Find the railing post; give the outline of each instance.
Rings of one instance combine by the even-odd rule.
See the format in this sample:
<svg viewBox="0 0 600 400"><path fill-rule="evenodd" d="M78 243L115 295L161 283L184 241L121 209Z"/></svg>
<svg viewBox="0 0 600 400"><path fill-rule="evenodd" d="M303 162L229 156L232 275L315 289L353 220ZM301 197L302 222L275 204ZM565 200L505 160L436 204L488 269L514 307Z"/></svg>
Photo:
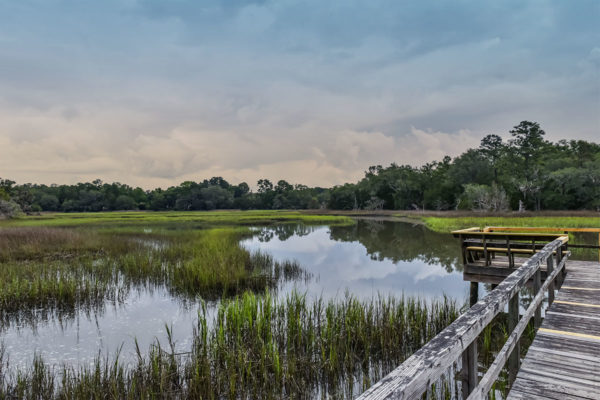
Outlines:
<svg viewBox="0 0 600 400"><path fill-rule="evenodd" d="M541 268L542 267L538 266L534 274L533 279L533 286L534 298L540 290L541 286ZM537 330L541 325L541 309L542 305L541 304L535 309L534 320L534 328Z"/></svg>
<svg viewBox="0 0 600 400"><path fill-rule="evenodd" d="M462 354L462 367L461 371L462 389L463 398L466 399L477 385L478 375L478 364L477 343L477 339L475 339ZM470 282L470 298L469 300L470 308L478 302L478 296L479 282Z"/></svg>
<svg viewBox="0 0 600 400"><path fill-rule="evenodd" d="M564 255L564 253L563 252L568 250L568 241L567 243L563 243L560 248L561 252L561 262ZM563 282L566 277L567 271L567 269L566 262L562 270L562 274L561 272Z"/></svg>
<svg viewBox="0 0 600 400"><path fill-rule="evenodd" d="M477 342L477 337L462 354L462 368L461 372L462 384L462 391L463 399L466 399L470 393L474 390L478 383L478 365Z"/></svg>
<svg viewBox="0 0 600 400"><path fill-rule="evenodd" d="M488 257L487 242L485 235L483 237L483 246L484 260L484 265L486 266L490 265Z"/></svg>
<svg viewBox="0 0 600 400"><path fill-rule="evenodd" d="M518 292L510 299L508 309L508 326L509 334L512 333L518 323L519 319L519 294ZM520 347L518 339L515 345L515 347L509 357L508 370L509 368L509 383L511 386L516 378L520 365Z"/></svg>
<svg viewBox="0 0 600 400"><path fill-rule="evenodd" d="M557 286L559 290L561 286L562 286L566 272L566 265L558 275L557 278ZM563 256L563 245L560 245L556 250L556 265L558 266L562 260Z"/></svg>
<svg viewBox="0 0 600 400"><path fill-rule="evenodd" d="M459 235L459 239L461 244L461 251L462 253L463 265L465 265L467 264L466 247L463 235Z"/></svg>
<svg viewBox="0 0 600 400"><path fill-rule="evenodd" d="M549 283L548 290L548 306L549 306L553 303L555 294L555 285L553 281ZM552 255L550 255L547 260L547 277L549 277L552 273L554 268Z"/></svg>

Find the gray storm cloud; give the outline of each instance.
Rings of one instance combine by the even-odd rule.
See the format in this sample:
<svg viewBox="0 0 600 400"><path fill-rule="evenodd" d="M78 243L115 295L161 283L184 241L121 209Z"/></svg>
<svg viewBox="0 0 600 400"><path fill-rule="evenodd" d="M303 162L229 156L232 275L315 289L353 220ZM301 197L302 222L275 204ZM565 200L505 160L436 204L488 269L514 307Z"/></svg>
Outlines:
<svg viewBox="0 0 600 400"><path fill-rule="evenodd" d="M314 185L331 185L358 179L369 165L394 163L419 165L475 146L486 133L504 134L522 119L539 121L552 140L576 138L598 140L600 92L598 54L600 5L594 1L571 4L550 1L489 3L483 2L421 2L405 6L397 2L227 2L158 2L150 1L68 2L0 1L0 176L24 182L63 183L102 178L150 188L219 175L234 182L247 181L251 184L264 177Z"/></svg>

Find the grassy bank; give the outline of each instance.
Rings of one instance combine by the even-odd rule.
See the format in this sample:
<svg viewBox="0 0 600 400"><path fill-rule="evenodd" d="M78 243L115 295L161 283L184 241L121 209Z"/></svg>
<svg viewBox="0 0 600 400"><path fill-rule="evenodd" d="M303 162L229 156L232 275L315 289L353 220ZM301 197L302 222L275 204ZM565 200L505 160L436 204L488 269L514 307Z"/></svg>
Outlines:
<svg viewBox="0 0 600 400"><path fill-rule="evenodd" d="M408 357L458 316L457 304L445 299L428 304L413 298L380 298L369 301L360 301L350 296L325 303L321 300L310 301L295 292L278 301L267 293L260 296L245 292L242 296L222 300L215 316L211 320L202 308L190 353L175 354L172 346L161 347L158 343L144 355L139 350L137 362L130 369L116 358L109 360L97 360L96 366L76 370L64 367L58 372L38 358L28 371L13 375L0 368L0 397L21 399L38 398L157 398L166 399L177 398L228 399L245 398L349 398L362 391ZM7 359L2 359L0 365L7 368Z"/></svg>
<svg viewBox="0 0 600 400"><path fill-rule="evenodd" d="M504 216L500 217L494 216L474 216L452 217L442 217L426 216L421 218L429 229L439 232L450 232L454 230L472 227L498 226L521 227L540 227L573 228L600 228L600 214L593 216L522 216Z"/></svg>
<svg viewBox="0 0 600 400"><path fill-rule="evenodd" d="M50 226L59 227L83 225L108 226L114 227L119 226L177 224L187 226L201 227L253 225L261 225L277 223L338 224L352 224L352 220L345 216L311 214L303 213L296 211L260 210L238 211L225 211L153 212L149 211L129 212L99 212L77 213L46 213L8 220L0 220L0 228L11 226Z"/></svg>

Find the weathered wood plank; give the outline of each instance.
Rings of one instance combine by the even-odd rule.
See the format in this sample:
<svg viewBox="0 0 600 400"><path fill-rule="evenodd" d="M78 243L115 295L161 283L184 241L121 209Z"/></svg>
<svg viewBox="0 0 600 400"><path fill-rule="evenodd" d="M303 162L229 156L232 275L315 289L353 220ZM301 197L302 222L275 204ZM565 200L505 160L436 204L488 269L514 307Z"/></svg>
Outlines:
<svg viewBox="0 0 600 400"><path fill-rule="evenodd" d="M549 373L551 374L538 373L535 371L524 369L520 372L518 380L517 380L514 385L518 385L521 379L522 379L544 383L556 384L564 387L565 392L570 389L580 389L584 390L588 393L593 393L597 385L593 383L582 380L573 379L556 374ZM512 390L507 397L507 400L511 400Z"/></svg>
<svg viewBox="0 0 600 400"><path fill-rule="evenodd" d="M567 316L572 316L585 319L589 319L596 320L600 321L600 316L597 316L597 314L592 312L591 315L585 315L580 313L576 314L575 315L575 311L571 313L564 313L552 311L546 311L547 316L548 315Z"/></svg>
<svg viewBox="0 0 600 400"><path fill-rule="evenodd" d="M554 366L564 363L568 363L573 364L573 360L576 359L577 361L576 365L580 365L584 368L588 368L592 370L598 367L597 358L588 356L576 355L575 353L555 351L552 349L541 349L537 347L528 348L528 355L527 360L523 361L525 366L529 359L538 361L554 363Z"/></svg>
<svg viewBox="0 0 600 400"><path fill-rule="evenodd" d="M551 335L541 332L536 335L535 339L530 348L537 349L542 349L562 352L576 354L580 357L583 356L585 357L600 358L600 348L596 342L589 341L573 337L559 337L560 340L556 340L556 336Z"/></svg>
<svg viewBox="0 0 600 400"><path fill-rule="evenodd" d="M584 381L591 385L596 385L600 384L600 376L597 374L598 370L598 365L595 363L578 363L574 365L566 360L560 364L556 364L548 360L540 359L533 357L528 357L527 363L523 362L523 370L535 371L536 374L559 374L563 379L569 377Z"/></svg>
<svg viewBox="0 0 600 400"><path fill-rule="evenodd" d="M554 303L552 306L547 312L552 312L554 311L558 313L587 316L598 316L597 309L589 307L581 307L569 304L559 303Z"/></svg>
<svg viewBox="0 0 600 400"><path fill-rule="evenodd" d="M600 323L593 320L571 316L550 314L546 318L544 322L543 328L548 329L595 336L600 337Z"/></svg>
<svg viewBox="0 0 600 400"><path fill-rule="evenodd" d="M580 387L566 386L548 382L542 382L535 380L522 379L513 386L513 389L521 393L531 396L535 396L539 398L543 398L559 400L585 400L590 399L588 391Z"/></svg>

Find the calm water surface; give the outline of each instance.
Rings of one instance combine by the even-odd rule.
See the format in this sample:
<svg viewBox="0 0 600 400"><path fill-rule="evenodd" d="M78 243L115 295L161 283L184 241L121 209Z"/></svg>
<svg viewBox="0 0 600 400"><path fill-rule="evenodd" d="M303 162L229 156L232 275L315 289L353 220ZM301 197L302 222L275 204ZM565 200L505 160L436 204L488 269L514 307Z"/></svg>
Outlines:
<svg viewBox="0 0 600 400"><path fill-rule="evenodd" d="M448 234L433 233L422 226L401 222L361 220L349 227L288 225L254 228L256 234L241 244L249 250L270 253L277 260L296 259L312 277L298 282L285 283L278 289L277 295L282 296L295 288L311 298L321 296L326 299L345 296L346 291L361 298L383 295L416 295L426 299L439 298L445 294L463 304L468 297L468 282L463 281L457 241ZM166 341L165 325L171 327L178 351L186 351L190 348L193 330L197 320L198 303L184 303L160 288L131 290L123 303L115 304L107 302L100 311L79 310L69 317L46 317L37 321L33 326L30 321L12 324L4 329L1 335L11 366L19 368L30 364L35 354L40 354L47 363L89 366L98 355L113 357L122 345L120 360L135 361L135 337L143 351L157 340ZM214 310L215 303L208 306Z"/></svg>
<svg viewBox="0 0 600 400"><path fill-rule="evenodd" d="M359 297L370 298L379 294L401 296L402 294L419 296L423 298L439 298L444 294L461 302L466 299L468 283L463 282L462 267L458 262L459 250L458 242L449 235L431 232L423 226L397 222L365 220L359 220L356 225L348 227L325 227L294 229L286 226L258 229L255 237L241 243L251 251L259 250L273 255L276 260L296 259L302 267L313 275L314 279L308 282L295 282L284 285L280 291L284 293L294 288L311 296L320 296L327 298L343 296L346 290Z"/></svg>

